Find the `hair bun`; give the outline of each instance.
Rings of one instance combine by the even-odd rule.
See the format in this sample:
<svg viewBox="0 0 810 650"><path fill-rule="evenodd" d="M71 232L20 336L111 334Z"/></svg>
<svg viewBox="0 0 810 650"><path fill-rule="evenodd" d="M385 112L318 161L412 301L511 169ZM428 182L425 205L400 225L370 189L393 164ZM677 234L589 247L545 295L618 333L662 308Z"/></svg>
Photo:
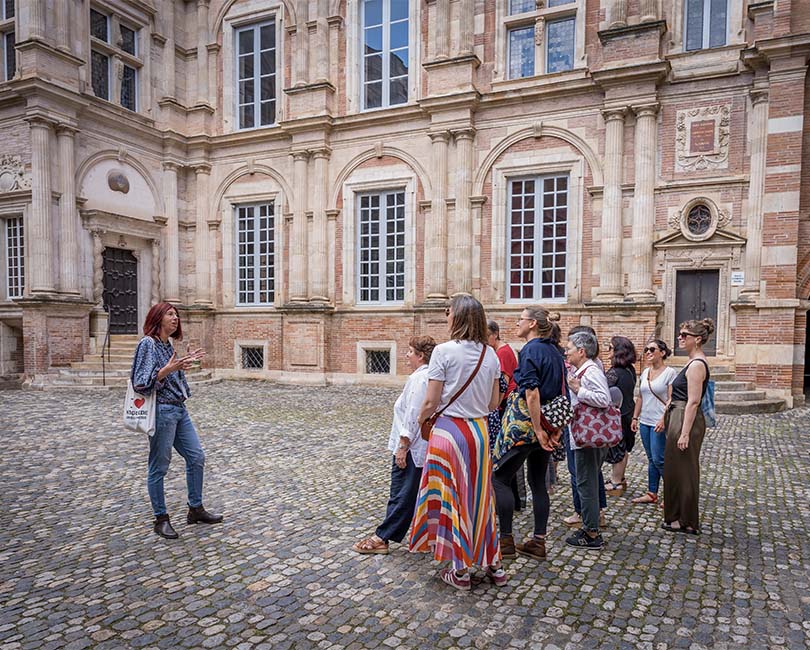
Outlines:
<svg viewBox="0 0 810 650"><path fill-rule="evenodd" d="M561 317L559 312L549 312L548 316L548 320L553 322L557 322L561 320Z"/></svg>
<svg viewBox="0 0 810 650"><path fill-rule="evenodd" d="M715 324L712 318L704 318L701 322L707 330L707 332L710 336L715 330Z"/></svg>

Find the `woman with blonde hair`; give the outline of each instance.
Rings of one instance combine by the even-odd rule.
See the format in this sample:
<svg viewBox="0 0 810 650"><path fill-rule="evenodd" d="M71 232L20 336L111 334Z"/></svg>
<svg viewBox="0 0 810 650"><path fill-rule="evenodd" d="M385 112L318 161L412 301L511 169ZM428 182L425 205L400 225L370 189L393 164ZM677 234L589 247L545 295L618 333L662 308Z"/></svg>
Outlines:
<svg viewBox="0 0 810 650"><path fill-rule="evenodd" d="M501 557L496 530L494 500L491 482L491 460L488 441L487 414L498 406L500 365L496 354L488 344L487 322L483 306L472 296L461 294L453 297L446 313L451 340L435 347L429 365L427 394L419 416L420 425L439 414L431 430L410 541L410 551L432 553L435 560L452 564L438 575L444 582L460 590L471 590L470 568L475 565L485 568L488 576L498 587L507 583L507 577L501 565Z"/></svg>
<svg viewBox="0 0 810 650"><path fill-rule="evenodd" d="M671 384L671 400L666 416L666 443L664 459L664 520L662 527L669 532L683 532L695 535L699 534L699 484L700 476L699 457L706 426L701 406L701 402L706 391L710 375L708 364L702 348L715 329L713 320L708 319L690 320L680 324L678 338L679 347L688 353L689 361Z"/></svg>

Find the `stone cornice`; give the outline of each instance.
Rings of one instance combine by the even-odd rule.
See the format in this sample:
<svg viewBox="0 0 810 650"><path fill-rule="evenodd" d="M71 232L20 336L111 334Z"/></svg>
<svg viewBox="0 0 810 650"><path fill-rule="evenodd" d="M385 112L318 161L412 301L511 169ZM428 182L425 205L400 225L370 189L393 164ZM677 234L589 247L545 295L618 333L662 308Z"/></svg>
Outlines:
<svg viewBox="0 0 810 650"><path fill-rule="evenodd" d="M335 87L331 82L325 81L318 81L311 83L307 83L303 85L297 85L283 89L283 92L289 95L293 95L318 90L325 89L333 93L335 92Z"/></svg>
<svg viewBox="0 0 810 650"><path fill-rule="evenodd" d="M439 59L434 59L423 62L422 67L427 70L463 64L472 64L475 68L479 67L481 62L477 55L473 54L466 54L458 56Z"/></svg>
<svg viewBox="0 0 810 650"><path fill-rule="evenodd" d="M79 66L85 65L85 61L62 49L56 48L45 42L37 39L29 39L15 44L15 49L21 52L31 49L42 49L59 58L78 67Z"/></svg>
<svg viewBox="0 0 810 650"><path fill-rule="evenodd" d="M640 33L647 31L656 30L659 32L659 36L666 31L666 20L658 20L649 22L630 25L625 25L617 27L610 27L597 33L602 46L614 39L629 36L636 36Z"/></svg>
<svg viewBox="0 0 810 650"><path fill-rule="evenodd" d="M91 210L83 209L79 211L83 228L90 232L113 232L152 240L161 238L165 225L154 221L148 221L98 210Z"/></svg>
<svg viewBox="0 0 810 650"><path fill-rule="evenodd" d="M665 61L655 61L647 63L635 64L603 69L592 72L593 81L603 88L615 86L623 86L635 82L652 80L657 83L666 77L669 71L669 63Z"/></svg>

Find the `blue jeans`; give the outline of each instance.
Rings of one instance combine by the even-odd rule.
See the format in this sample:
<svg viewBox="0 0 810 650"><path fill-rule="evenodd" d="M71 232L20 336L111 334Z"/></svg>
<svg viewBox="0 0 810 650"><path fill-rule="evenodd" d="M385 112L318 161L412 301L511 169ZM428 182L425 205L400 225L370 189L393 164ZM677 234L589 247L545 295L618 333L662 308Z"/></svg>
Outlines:
<svg viewBox="0 0 810 650"><path fill-rule="evenodd" d="M198 435L185 407L158 403L157 408L155 434L149 438L148 477L147 482L148 491L155 517L167 514L165 502L163 482L171 461L172 447L185 459L188 500L189 507L198 507L202 505L202 497L205 456Z"/></svg>
<svg viewBox="0 0 810 650"><path fill-rule="evenodd" d="M581 514L582 510L580 497L576 481L576 471L574 451L570 448L569 431L567 427L563 432L562 436L566 453L567 466L569 470L574 509L577 514ZM607 506L607 501L602 472L600 467L598 479L598 496L600 509L605 509Z"/></svg>
<svg viewBox="0 0 810 650"><path fill-rule="evenodd" d="M658 432L654 431L654 426L649 425L639 424L639 431L648 459L648 491L656 495L659 490L660 481L663 476L664 466L664 455L666 443L666 431Z"/></svg>
<svg viewBox="0 0 810 650"><path fill-rule="evenodd" d="M400 543L407 533L413 517L419 490L422 473L422 468L414 465L411 454L406 453L406 466L403 470L396 465L395 456L392 460L391 480L390 493L385 520L377 529L375 533L382 540Z"/></svg>

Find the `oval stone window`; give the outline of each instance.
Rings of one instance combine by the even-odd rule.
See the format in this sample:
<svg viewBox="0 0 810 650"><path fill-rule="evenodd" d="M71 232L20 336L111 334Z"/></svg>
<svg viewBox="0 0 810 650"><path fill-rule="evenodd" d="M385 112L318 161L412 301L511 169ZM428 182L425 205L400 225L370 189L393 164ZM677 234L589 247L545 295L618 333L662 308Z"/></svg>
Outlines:
<svg viewBox="0 0 810 650"><path fill-rule="evenodd" d="M687 218L687 227L690 233L697 236L705 234L710 228L712 224L712 216L708 207L704 205L697 205L690 209Z"/></svg>

